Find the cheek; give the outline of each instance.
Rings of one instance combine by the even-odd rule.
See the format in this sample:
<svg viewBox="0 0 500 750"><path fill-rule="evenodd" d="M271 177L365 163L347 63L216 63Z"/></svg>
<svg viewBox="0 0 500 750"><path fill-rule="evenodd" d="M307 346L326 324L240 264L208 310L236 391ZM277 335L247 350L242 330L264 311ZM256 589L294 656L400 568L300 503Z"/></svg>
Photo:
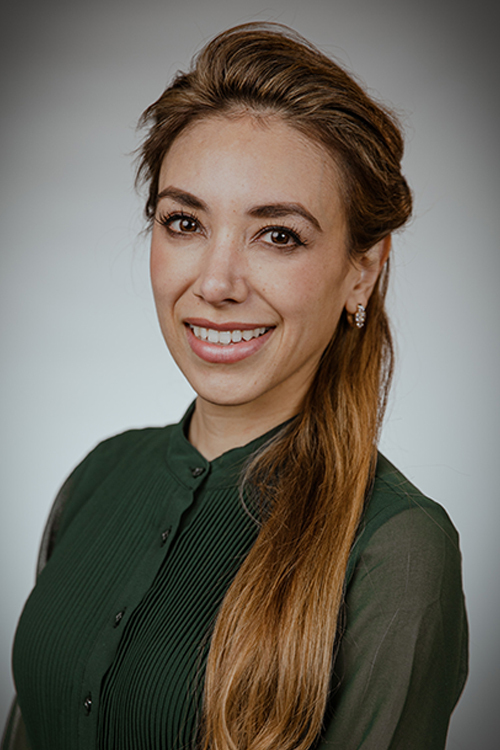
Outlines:
<svg viewBox="0 0 500 750"><path fill-rule="evenodd" d="M155 229L153 229L153 234L151 242L150 255L150 275L153 289L156 295L156 291L162 284L162 278L165 274L166 259L161 250L161 246L155 236Z"/></svg>
<svg viewBox="0 0 500 750"><path fill-rule="evenodd" d="M323 329L328 329L325 335L332 334L343 308L345 292L343 281L345 277L336 267L333 271L323 265L319 267L306 264L293 269L293 273L287 273L282 275L278 283L266 285L270 294L275 301L275 305L284 320L294 324L305 330L315 329L316 333Z"/></svg>
<svg viewBox="0 0 500 750"><path fill-rule="evenodd" d="M176 299L186 287L188 283L186 270L180 262L180 257L176 258L175 254L167 252L163 243L156 240L153 235L150 254L150 275L153 292L157 303L160 301L172 301Z"/></svg>

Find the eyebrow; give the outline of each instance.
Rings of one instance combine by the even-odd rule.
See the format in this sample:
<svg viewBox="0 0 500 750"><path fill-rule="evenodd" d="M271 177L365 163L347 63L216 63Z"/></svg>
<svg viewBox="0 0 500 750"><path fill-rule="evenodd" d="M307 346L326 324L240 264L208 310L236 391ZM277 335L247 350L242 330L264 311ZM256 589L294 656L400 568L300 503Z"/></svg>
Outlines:
<svg viewBox="0 0 500 750"><path fill-rule="evenodd" d="M248 212L249 215L256 218L281 218L292 215L298 215L304 218L315 227L318 231L323 232L322 228L320 224L313 214L312 214L300 204L294 203L277 203L252 207ZM157 197L158 201L164 198L170 198L187 207L198 210L208 211L208 207L201 199L190 193L171 186L159 192Z"/></svg>
<svg viewBox="0 0 500 750"><path fill-rule="evenodd" d="M274 204L259 206L250 209L249 214L254 217L261 218L280 218L296 214L301 216L314 226L318 231L323 232L322 228L317 219L306 209L302 205L293 203L277 203Z"/></svg>
<svg viewBox="0 0 500 750"><path fill-rule="evenodd" d="M190 208L207 211L207 207L205 203L191 193L172 187L168 187L158 193L157 198L158 201L164 198L170 198L183 205Z"/></svg>

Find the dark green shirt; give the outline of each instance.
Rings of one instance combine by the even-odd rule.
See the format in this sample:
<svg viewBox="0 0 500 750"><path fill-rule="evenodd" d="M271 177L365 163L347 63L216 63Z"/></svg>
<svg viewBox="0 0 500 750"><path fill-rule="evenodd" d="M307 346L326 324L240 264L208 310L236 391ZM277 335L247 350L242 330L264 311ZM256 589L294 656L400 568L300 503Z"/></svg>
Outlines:
<svg viewBox="0 0 500 750"><path fill-rule="evenodd" d="M15 639L13 665L19 704L32 750L176 750L191 747L200 710L205 663L212 625L226 590L257 535L258 528L243 507L238 493L238 477L245 460L268 436L207 462L185 438L183 426L191 410L179 425L126 432L100 444L75 470L64 487L64 505L55 525L55 546L23 611ZM461 581L461 561L456 532L443 508L420 494L385 458L379 457L375 486L350 558L347 577L346 628L335 664L331 698L320 747L344 750L437 750L444 747L449 717L463 687L467 666L467 628Z"/></svg>

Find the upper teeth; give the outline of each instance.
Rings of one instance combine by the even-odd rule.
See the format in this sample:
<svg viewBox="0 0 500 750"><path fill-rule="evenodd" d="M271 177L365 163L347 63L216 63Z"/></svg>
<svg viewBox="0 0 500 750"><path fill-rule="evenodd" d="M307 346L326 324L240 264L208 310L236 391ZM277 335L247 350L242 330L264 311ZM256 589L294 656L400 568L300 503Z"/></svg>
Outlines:
<svg viewBox="0 0 500 750"><path fill-rule="evenodd" d="M243 340L248 341L264 334L269 329L265 327L259 327L254 329L246 330L220 331L213 329L190 325L190 327L196 337L201 340L216 344L227 345L231 343L237 343Z"/></svg>

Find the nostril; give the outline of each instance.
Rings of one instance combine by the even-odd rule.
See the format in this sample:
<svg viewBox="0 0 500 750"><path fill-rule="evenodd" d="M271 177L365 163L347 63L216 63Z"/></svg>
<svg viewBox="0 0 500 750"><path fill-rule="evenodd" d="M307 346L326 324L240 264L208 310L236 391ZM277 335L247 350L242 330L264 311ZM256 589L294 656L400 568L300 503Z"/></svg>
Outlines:
<svg viewBox="0 0 500 750"><path fill-rule="evenodd" d="M243 301L247 295L247 289L246 284L243 279L217 276L206 277L200 281L198 295L211 304L216 305Z"/></svg>

